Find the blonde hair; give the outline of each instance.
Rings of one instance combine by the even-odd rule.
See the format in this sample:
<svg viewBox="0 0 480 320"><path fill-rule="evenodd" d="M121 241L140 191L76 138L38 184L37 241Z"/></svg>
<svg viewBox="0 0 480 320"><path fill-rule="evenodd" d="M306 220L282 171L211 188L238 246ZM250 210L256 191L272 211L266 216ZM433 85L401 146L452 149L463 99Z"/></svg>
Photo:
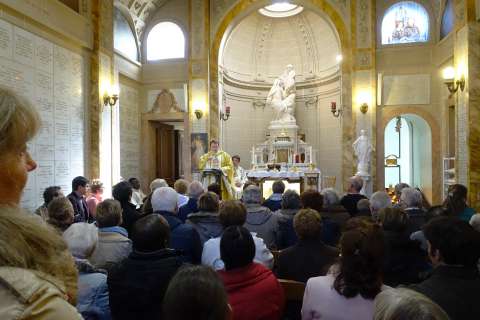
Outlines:
<svg viewBox="0 0 480 320"><path fill-rule="evenodd" d="M0 88L0 154L5 152L7 150L20 150L24 147L26 143L34 137L40 128L40 116L33 106L24 99L6 88Z"/></svg>
<svg viewBox="0 0 480 320"><path fill-rule="evenodd" d="M187 180L183 179L179 179L175 181L174 186L175 191L178 191L176 192L183 195L187 194L188 186L189 188L189 183Z"/></svg>
<svg viewBox="0 0 480 320"><path fill-rule="evenodd" d="M0 266L14 267L38 271L53 277L60 281L65 287L68 296L68 300L72 305L76 305L77 293L77 282L78 274L73 258L69 252L65 243L57 231L50 226L40 221L39 218L28 213L17 207L0 206Z"/></svg>

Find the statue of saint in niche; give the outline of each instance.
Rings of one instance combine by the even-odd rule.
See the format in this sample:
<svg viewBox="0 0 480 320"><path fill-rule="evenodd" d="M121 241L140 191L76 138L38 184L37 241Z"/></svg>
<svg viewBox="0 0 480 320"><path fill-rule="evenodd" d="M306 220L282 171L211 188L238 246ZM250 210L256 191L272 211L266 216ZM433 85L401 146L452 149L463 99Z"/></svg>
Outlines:
<svg viewBox="0 0 480 320"><path fill-rule="evenodd" d="M281 123L295 123L296 121L294 116L295 110L296 87L295 80L296 73L292 65L288 65L282 75L275 80L271 89L267 97L267 105L273 108L275 112L275 116L274 121Z"/></svg>

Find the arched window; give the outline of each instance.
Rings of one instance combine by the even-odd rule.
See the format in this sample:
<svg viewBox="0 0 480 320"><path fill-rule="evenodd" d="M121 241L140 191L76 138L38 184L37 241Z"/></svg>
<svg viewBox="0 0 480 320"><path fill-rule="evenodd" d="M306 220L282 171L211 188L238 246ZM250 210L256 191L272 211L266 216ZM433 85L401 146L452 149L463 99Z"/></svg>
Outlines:
<svg viewBox="0 0 480 320"><path fill-rule="evenodd" d="M136 39L134 35L134 32L127 20L118 8L114 8L114 48L124 55L128 58L135 61L139 61L138 50Z"/></svg>
<svg viewBox="0 0 480 320"><path fill-rule="evenodd" d="M442 39L446 37L453 29L455 16L453 5L453 0L448 0L446 3L442 18L440 34L440 39Z"/></svg>
<svg viewBox="0 0 480 320"><path fill-rule="evenodd" d="M422 42L427 42L429 39L429 17L425 8L421 5L412 1L402 1L393 5L386 11L382 21L381 36L383 45Z"/></svg>
<svg viewBox="0 0 480 320"><path fill-rule="evenodd" d="M149 33L147 39L147 60L159 60L181 58L185 58L185 37L183 32L179 26L172 22L161 22L154 26Z"/></svg>

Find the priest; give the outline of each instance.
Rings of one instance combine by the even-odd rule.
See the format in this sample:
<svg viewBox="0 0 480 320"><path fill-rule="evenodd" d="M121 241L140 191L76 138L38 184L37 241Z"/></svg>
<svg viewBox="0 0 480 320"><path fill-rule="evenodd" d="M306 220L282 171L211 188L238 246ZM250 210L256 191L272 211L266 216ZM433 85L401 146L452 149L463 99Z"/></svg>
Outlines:
<svg viewBox="0 0 480 320"><path fill-rule="evenodd" d="M234 172L232 159L230 155L224 151L220 150L218 140L212 139L209 144L210 150L209 152L200 157L199 164L199 169L202 171L208 169L216 169L221 171L221 190L222 200L226 200L233 199L234 197L232 185L233 181L233 176ZM215 178L210 175L207 175L202 178L205 189L210 184L215 182Z"/></svg>

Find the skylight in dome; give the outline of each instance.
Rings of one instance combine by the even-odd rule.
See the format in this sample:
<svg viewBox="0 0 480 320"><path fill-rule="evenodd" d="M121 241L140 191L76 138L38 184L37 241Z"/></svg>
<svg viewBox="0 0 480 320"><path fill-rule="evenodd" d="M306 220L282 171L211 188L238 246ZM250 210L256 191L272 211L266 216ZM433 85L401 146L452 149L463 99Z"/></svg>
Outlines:
<svg viewBox="0 0 480 320"><path fill-rule="evenodd" d="M303 11L303 7L298 5L293 4L286 2L278 2L271 5L266 6L263 8L259 9L259 13L265 16L277 18L288 17L293 16Z"/></svg>

